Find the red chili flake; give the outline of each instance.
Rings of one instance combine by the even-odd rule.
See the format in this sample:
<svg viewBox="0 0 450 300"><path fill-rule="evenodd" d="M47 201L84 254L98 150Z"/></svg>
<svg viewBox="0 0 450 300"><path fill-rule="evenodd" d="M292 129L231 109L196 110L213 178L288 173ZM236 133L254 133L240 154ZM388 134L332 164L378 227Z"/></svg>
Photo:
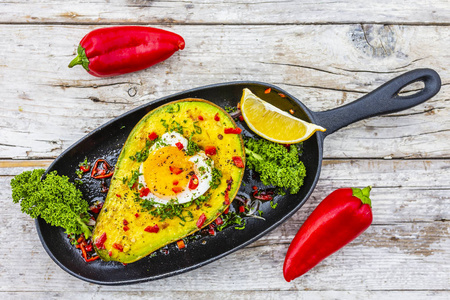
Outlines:
<svg viewBox="0 0 450 300"><path fill-rule="evenodd" d="M143 230L150 233L155 233L159 232L159 228L157 224L153 225L155 226L148 226Z"/></svg>
<svg viewBox="0 0 450 300"><path fill-rule="evenodd" d="M267 94L271 92L271 88L269 88L265 90L264 93Z"/></svg>
<svg viewBox="0 0 450 300"><path fill-rule="evenodd" d="M148 195L150 193L150 189L146 187L142 187L139 192L140 192L140 197L144 197Z"/></svg>
<svg viewBox="0 0 450 300"><path fill-rule="evenodd" d="M129 227L128 226L124 226L123 229L124 231L128 231L129 229Z"/></svg>
<svg viewBox="0 0 450 300"><path fill-rule="evenodd" d="M139 216L138 212L137 214L136 212L135 217L138 218Z"/></svg>
<svg viewBox="0 0 450 300"><path fill-rule="evenodd" d="M173 186L172 191L177 194L183 191L183 188L181 187L176 187L178 186L174 187Z"/></svg>
<svg viewBox="0 0 450 300"><path fill-rule="evenodd" d="M185 244L183 240L179 240L178 242L177 240L177 245L179 249L181 249L185 248Z"/></svg>
<svg viewBox="0 0 450 300"><path fill-rule="evenodd" d="M211 155L216 155L217 151L215 146L206 146L205 149L205 154L208 155L213 156Z"/></svg>
<svg viewBox="0 0 450 300"><path fill-rule="evenodd" d="M175 144L178 149L181 150L184 148L183 144L179 142L178 142Z"/></svg>
<svg viewBox="0 0 450 300"><path fill-rule="evenodd" d="M197 225L198 228L201 228L206 220L206 216L203 212L202 214L197 221L196 225Z"/></svg>
<svg viewBox="0 0 450 300"><path fill-rule="evenodd" d="M253 186L252 188L253 190L257 190L258 189L257 186Z"/></svg>
<svg viewBox="0 0 450 300"><path fill-rule="evenodd" d="M229 212L229 207L228 207L224 210L223 214L228 214Z"/></svg>
<svg viewBox="0 0 450 300"><path fill-rule="evenodd" d="M236 128L225 128L224 131L225 134L240 134L242 131L242 129L238 127Z"/></svg>
<svg viewBox="0 0 450 300"><path fill-rule="evenodd" d="M220 118L217 112L215 116L214 117L215 122L216 121L220 121Z"/></svg>
<svg viewBox="0 0 450 300"><path fill-rule="evenodd" d="M110 256L112 256L112 251L109 251L108 254Z"/></svg>
<svg viewBox="0 0 450 300"><path fill-rule="evenodd" d="M199 115L198 118L198 120L203 121L204 120L203 116Z"/></svg>
<svg viewBox="0 0 450 300"><path fill-rule="evenodd" d="M216 225L222 225L224 223L222 218L220 217L218 217L215 221Z"/></svg>
<svg viewBox="0 0 450 300"><path fill-rule="evenodd" d="M85 246L85 250L88 252L91 252L93 250L93 246L90 244L89 244Z"/></svg>
<svg viewBox="0 0 450 300"><path fill-rule="evenodd" d="M279 96L283 98L287 97L283 94L282 93L278 93Z"/></svg>
<svg viewBox="0 0 450 300"><path fill-rule="evenodd" d="M182 170L184 169L173 166L169 166L170 171L175 174L177 175L181 173L182 172L184 171Z"/></svg>
<svg viewBox="0 0 450 300"><path fill-rule="evenodd" d="M245 211L245 207L243 206L239 206L239 211L240 213L244 213Z"/></svg>
<svg viewBox="0 0 450 300"><path fill-rule="evenodd" d="M237 118L241 121L244 121L244 117L241 115Z"/></svg>
<svg viewBox="0 0 450 300"><path fill-rule="evenodd" d="M115 194L117 195L115 196L120 198L122 196L119 194Z"/></svg>
<svg viewBox="0 0 450 300"><path fill-rule="evenodd" d="M123 246L119 244L115 243L113 244L113 248L114 248L120 251L121 252L123 252Z"/></svg>
<svg viewBox="0 0 450 300"><path fill-rule="evenodd" d="M125 218L123 221L123 225L128 225L129 224L127 220Z"/></svg>
<svg viewBox="0 0 450 300"><path fill-rule="evenodd" d="M234 163L236 167L240 168L244 168L245 167L242 159L240 156L233 156L232 158Z"/></svg>
<svg viewBox="0 0 450 300"><path fill-rule="evenodd" d="M149 134L148 137L149 139L153 141L154 140L159 137L158 136L155 132L153 132Z"/></svg>
<svg viewBox="0 0 450 300"><path fill-rule="evenodd" d="M178 180L174 180L173 182L173 186L174 184L175 186L179 184L179 181Z"/></svg>
<svg viewBox="0 0 450 300"><path fill-rule="evenodd" d="M94 243L95 243L95 246L99 249L105 249L104 243L107 239L107 236L105 231L101 236L96 239Z"/></svg>
<svg viewBox="0 0 450 300"><path fill-rule="evenodd" d="M210 235L215 236L216 235L216 231L213 229L209 229L208 232Z"/></svg>
<svg viewBox="0 0 450 300"><path fill-rule="evenodd" d="M290 113L293 115L294 114L294 110L292 109L290 109L289 112Z"/></svg>

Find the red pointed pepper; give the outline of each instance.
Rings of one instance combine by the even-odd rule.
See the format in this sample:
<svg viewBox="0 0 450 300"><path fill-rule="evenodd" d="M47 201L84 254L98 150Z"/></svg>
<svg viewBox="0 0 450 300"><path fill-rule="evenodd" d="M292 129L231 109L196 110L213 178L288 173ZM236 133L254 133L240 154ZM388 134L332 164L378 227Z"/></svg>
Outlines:
<svg viewBox="0 0 450 300"><path fill-rule="evenodd" d="M179 50L183 50L185 46L185 42L183 38L177 34L160 29L142 26L116 26L96 29L90 32L81 40L77 50L78 56L72 60L68 67L72 67L80 63L91 75L99 77L114 76L141 70L165 60Z"/></svg>
<svg viewBox="0 0 450 300"><path fill-rule="evenodd" d="M291 243L287 252L283 269L284 278L288 282L304 274L324 259L341 248L361 234L365 230L369 227L372 222L371 202L369 196L371 187L367 187L363 189L349 188L339 189L333 192L324 199L311 214L301 227Z"/></svg>

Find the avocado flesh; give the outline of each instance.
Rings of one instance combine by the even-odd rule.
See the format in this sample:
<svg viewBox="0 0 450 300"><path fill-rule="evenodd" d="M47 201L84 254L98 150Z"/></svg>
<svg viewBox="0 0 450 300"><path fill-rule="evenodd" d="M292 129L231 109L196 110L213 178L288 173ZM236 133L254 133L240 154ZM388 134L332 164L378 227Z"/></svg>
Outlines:
<svg viewBox="0 0 450 300"><path fill-rule="evenodd" d="M167 244L177 241L199 230L215 220L228 206L238 192L245 168L239 168L234 165L232 157L239 156L245 161L243 141L240 134L224 134L224 128L236 127L234 120L221 108L207 101L199 99L185 99L164 105L150 112L140 120L131 132L121 151L103 208L98 217L93 234L94 247L100 258L106 261L118 261L124 263L135 262ZM192 140L204 151L205 147L213 145L217 150L217 154L211 156L214 162L214 167L222 171L222 176L219 186L214 189L210 188L206 194L210 195L209 199L198 207L195 203L188 204L181 218L176 216L162 220L161 216L152 215L149 211L143 208L140 201L136 201L137 189L130 189L128 181L132 176L132 172L138 170L142 162L131 159L138 152L144 149L150 133L155 132L159 137L178 125L183 127L183 136L188 139L193 131ZM106 239L100 247L95 246L95 242L106 233ZM150 232L143 230L156 224L159 228L159 232ZM197 222L203 213L206 217L205 222L198 229ZM225 190L228 190L229 202L225 198ZM226 182L232 179L231 187ZM220 120L216 121L216 114ZM199 116L204 119L199 121Z"/></svg>

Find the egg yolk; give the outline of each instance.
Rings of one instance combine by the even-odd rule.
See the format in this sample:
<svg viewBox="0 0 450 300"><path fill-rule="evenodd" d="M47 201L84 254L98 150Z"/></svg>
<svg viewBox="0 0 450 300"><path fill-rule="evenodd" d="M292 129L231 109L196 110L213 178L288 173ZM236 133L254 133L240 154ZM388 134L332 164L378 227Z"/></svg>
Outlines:
<svg viewBox="0 0 450 300"><path fill-rule="evenodd" d="M175 198L177 194L187 188L190 177L194 173L193 169L194 163L189 160L189 156L185 155L185 152L180 150L174 146L167 146L158 149L152 152L143 164L143 173L144 179L148 187L155 196L162 199L168 199Z"/></svg>

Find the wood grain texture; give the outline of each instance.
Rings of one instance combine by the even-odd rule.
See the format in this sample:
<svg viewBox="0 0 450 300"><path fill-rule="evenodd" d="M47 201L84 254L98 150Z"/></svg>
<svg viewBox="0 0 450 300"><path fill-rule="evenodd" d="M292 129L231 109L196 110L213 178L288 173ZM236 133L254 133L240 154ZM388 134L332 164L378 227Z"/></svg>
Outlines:
<svg viewBox="0 0 450 300"><path fill-rule="evenodd" d="M253 80L272 83L285 89L313 110L318 111L329 109L351 102L396 76L413 68L430 67L438 71L443 81L442 91L426 103L405 111L358 122L335 133L326 139L324 156L332 158L364 157L425 158L450 157L450 129L449 107L450 75L446 61L450 61L448 49L450 42L448 27L430 26L422 27L373 25L271 26L180 26L162 27L179 33L186 38L187 47L166 61L147 70L113 78L96 78L86 73L81 67L68 70L67 65L74 55L77 43L93 26L2 25L0 29L0 47L5 50L0 59L0 78L4 85L0 92L0 100L3 108L0 112L0 158L28 159L54 158L74 142L100 125L138 106L161 97L202 85L237 80Z"/></svg>
<svg viewBox="0 0 450 300"><path fill-rule="evenodd" d="M338 291L337 295L344 295L347 290L349 297L379 296L381 291L422 291L417 296L426 296L427 291L447 291L450 278L450 265L442 262L449 261L450 200L448 196L450 173L445 171L450 167L450 160L413 161L395 160L327 160L324 164L321 179L311 198L291 219L267 235L243 249L209 265L182 275L153 282L128 286L126 291L143 296L150 291L157 293L155 297L173 297L178 292L190 292L199 297L210 292L235 291L236 297L244 299L267 290L274 298L278 290L289 299L298 291L302 296L321 297L317 294L303 291ZM26 170L34 167L19 164L7 167L0 177L0 197L2 206L0 239L10 241L0 244L0 280L3 284L0 291L10 293L40 291L42 286L50 293L65 295L81 290L88 292L97 292L103 297L120 294L124 287L100 287L80 281L67 274L52 262L41 246L32 219L19 212L19 206L12 203L8 186L14 172ZM363 186L373 184L372 196L374 221L367 231L350 244L324 261L305 276L287 284L282 277L282 265L287 248L297 230L320 201L333 189L345 186ZM31 259L28 264L23 264L23 259ZM19 237L15 239L7 239L11 236Z"/></svg>
<svg viewBox="0 0 450 300"><path fill-rule="evenodd" d="M85 23L108 24L180 24L321 24L336 23L427 24L450 24L450 8L447 0L417 1L394 1L384 0L367 2L363 0L350 1L352 0L338 1L331 0L311 1L275 0L269 1L265 0L247 1L238 0L210 1L131 0L105 1L98 1L86 0L73 3L61 0L49 1L38 1L17 0L3 2L0 8L0 22L7 23L64 23L81 24Z"/></svg>

